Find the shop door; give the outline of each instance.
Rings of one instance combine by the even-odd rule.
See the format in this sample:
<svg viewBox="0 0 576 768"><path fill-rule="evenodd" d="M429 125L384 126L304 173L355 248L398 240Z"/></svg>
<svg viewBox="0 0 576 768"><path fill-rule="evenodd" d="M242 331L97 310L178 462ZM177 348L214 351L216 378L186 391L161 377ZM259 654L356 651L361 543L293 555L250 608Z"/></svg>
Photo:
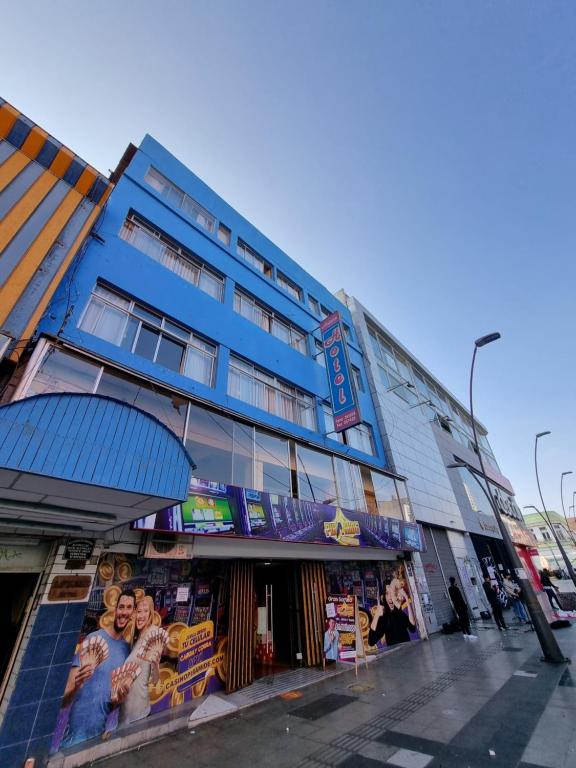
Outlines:
<svg viewBox="0 0 576 768"><path fill-rule="evenodd" d="M249 561L236 561L231 564L230 575L227 666L226 677L226 692L230 693L248 685L253 682L254 674L255 611L256 607L253 563Z"/></svg>
<svg viewBox="0 0 576 768"><path fill-rule="evenodd" d="M300 570L300 579L301 585L304 650L305 663L309 666L319 665L323 663L323 645L325 606L327 601L326 580L324 565L322 562L301 563Z"/></svg>
<svg viewBox="0 0 576 768"><path fill-rule="evenodd" d="M296 665L299 644L298 614L296 600L296 569L294 561L266 561L254 563L254 579L257 610L254 676L258 678L291 668Z"/></svg>
<svg viewBox="0 0 576 768"><path fill-rule="evenodd" d="M39 573L0 573L0 694L3 690L6 672L10 669L13 655L18 644L25 617L27 616L27 609L33 597L39 578Z"/></svg>
<svg viewBox="0 0 576 768"><path fill-rule="evenodd" d="M421 552L421 557L439 630L442 624L453 620L455 615L448 595L449 577L454 576L459 587L463 591L446 531L441 529L433 529L424 525L427 548L426 552Z"/></svg>

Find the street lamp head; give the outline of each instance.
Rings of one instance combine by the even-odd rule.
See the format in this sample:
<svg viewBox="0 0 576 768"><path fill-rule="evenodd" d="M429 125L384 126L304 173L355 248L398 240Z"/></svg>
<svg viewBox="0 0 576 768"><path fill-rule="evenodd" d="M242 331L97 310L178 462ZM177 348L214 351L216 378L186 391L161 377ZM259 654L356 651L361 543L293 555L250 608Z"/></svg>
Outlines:
<svg viewBox="0 0 576 768"><path fill-rule="evenodd" d="M527 505L522 508L527 509L532 509L539 513L539 512L538 508L533 505Z"/></svg>
<svg viewBox="0 0 576 768"><path fill-rule="evenodd" d="M495 332L481 337L474 342L476 347L482 347L501 338L501 334L499 332Z"/></svg>
<svg viewBox="0 0 576 768"><path fill-rule="evenodd" d="M540 433L537 433L536 435L536 439L551 434L551 432L549 431L544 431Z"/></svg>
<svg viewBox="0 0 576 768"><path fill-rule="evenodd" d="M573 471L565 471L564 473L563 471L561 477L568 475L573 474Z"/></svg>

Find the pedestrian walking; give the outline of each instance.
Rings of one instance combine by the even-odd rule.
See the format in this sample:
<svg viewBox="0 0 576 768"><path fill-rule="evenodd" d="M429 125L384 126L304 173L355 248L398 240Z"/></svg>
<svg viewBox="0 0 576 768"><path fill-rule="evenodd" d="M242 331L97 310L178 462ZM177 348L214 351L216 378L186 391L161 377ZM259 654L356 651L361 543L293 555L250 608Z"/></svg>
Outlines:
<svg viewBox="0 0 576 768"><path fill-rule="evenodd" d="M539 574L540 580L544 590L549 600L551 606L553 610L562 610L557 597L559 591L558 587L551 582L550 575L548 569L543 569ZM557 604L555 609L554 602Z"/></svg>
<svg viewBox="0 0 576 768"><path fill-rule="evenodd" d="M511 603L517 618L520 623L528 623L528 615L522 599L522 592L520 587L517 583L513 581L509 573L504 579L504 589Z"/></svg>
<svg viewBox="0 0 576 768"><path fill-rule="evenodd" d="M499 597L497 588L493 585L489 576L485 576L483 584L483 588L492 610L492 613L495 620L500 631L507 630L507 626L504 620L501 603Z"/></svg>
<svg viewBox="0 0 576 768"><path fill-rule="evenodd" d="M460 625L461 630L465 640L473 636L471 632L468 607L460 590L456 583L455 577L451 576L449 579L450 585L448 589L449 595Z"/></svg>

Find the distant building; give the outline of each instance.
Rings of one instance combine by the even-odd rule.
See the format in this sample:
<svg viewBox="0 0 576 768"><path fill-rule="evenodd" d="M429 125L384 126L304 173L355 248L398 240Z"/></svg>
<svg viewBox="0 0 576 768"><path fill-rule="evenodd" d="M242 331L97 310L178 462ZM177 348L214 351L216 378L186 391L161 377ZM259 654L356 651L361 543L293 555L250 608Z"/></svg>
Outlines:
<svg viewBox="0 0 576 768"><path fill-rule="evenodd" d="M501 580L504 573L511 569L491 506L478 482L480 466L474 447L471 418L467 408L390 333L357 299L340 292L339 296L351 310L355 330L365 355L369 383L376 405L379 425L388 455L396 472L406 477L408 494L415 519L423 526L427 546L426 551L415 557L420 596L429 631L435 631L454 616L447 591L449 577L454 575L463 590L473 615L477 617L485 605L481 583L484 574ZM519 555L537 585L537 575L532 565L530 552L535 543L525 525L509 481L501 472L488 440L486 428L476 419L476 428L486 470L503 519L508 526ZM446 469L454 461L463 461L472 469Z"/></svg>
<svg viewBox="0 0 576 768"><path fill-rule="evenodd" d="M524 521L536 539L536 546L540 560L539 567L545 567L551 570L566 571L565 563L546 518L539 513L524 514ZM548 511L547 515L560 542L572 564L576 567L576 534L572 531L568 521L561 515L553 511Z"/></svg>

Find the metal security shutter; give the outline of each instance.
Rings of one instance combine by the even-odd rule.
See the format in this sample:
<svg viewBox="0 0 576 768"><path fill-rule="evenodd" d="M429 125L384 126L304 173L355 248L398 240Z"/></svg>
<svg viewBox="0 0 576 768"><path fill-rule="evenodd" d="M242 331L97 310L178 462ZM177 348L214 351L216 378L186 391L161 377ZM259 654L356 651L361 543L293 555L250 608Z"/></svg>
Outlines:
<svg viewBox="0 0 576 768"><path fill-rule="evenodd" d="M437 621L440 629L443 623L452 621L455 617L449 598L447 589L449 576L454 576L462 592L462 587L459 576L446 531L441 529L433 529L428 526L423 526L426 539L427 551L420 553Z"/></svg>

